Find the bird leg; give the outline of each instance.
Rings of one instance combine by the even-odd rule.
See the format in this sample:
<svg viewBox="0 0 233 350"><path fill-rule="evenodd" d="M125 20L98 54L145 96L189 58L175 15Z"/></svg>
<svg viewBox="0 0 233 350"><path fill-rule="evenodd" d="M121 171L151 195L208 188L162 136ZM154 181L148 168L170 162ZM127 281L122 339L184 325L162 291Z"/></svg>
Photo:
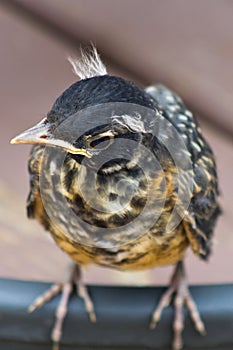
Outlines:
<svg viewBox="0 0 233 350"><path fill-rule="evenodd" d="M60 341L62 336L62 328L65 317L67 313L69 300L71 294L75 285L78 294L84 301L86 310L88 314L91 321L96 323L96 317L93 304L91 299L85 286L82 280L81 271L79 265L72 265L69 271L68 277L65 283L61 283L52 285L44 294L35 299L35 301L29 306L28 310L30 313L39 308L54 297L61 292L61 298L59 302L58 306L56 310L56 318L54 326L51 334L51 338L53 342L53 350L58 350Z"/></svg>
<svg viewBox="0 0 233 350"><path fill-rule="evenodd" d="M182 337L182 333L184 326L183 306L185 304L190 314L192 320L196 329L201 335L205 335L205 328L204 324L201 319L197 308L195 303L189 291L189 289L183 264L181 260L176 266L174 273L171 279L170 286L161 298L159 303L152 315L152 319L150 324L150 328L154 329L161 318L162 313L165 307L166 307L170 304L172 295L176 293L174 300L175 314L173 326L174 330L174 334L173 349L178 350L182 349L183 345Z"/></svg>

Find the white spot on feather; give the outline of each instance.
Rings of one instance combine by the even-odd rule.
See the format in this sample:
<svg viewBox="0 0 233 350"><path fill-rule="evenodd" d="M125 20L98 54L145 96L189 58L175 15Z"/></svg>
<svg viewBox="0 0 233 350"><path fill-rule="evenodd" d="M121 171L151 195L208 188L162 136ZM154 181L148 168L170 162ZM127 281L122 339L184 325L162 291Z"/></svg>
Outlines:
<svg viewBox="0 0 233 350"><path fill-rule="evenodd" d="M50 164L50 171L51 175L57 174L56 173L57 171L55 162L53 160Z"/></svg>
<svg viewBox="0 0 233 350"><path fill-rule="evenodd" d="M172 94L167 94L166 96L166 100L170 102L174 102L174 96L173 98Z"/></svg>
<svg viewBox="0 0 233 350"><path fill-rule="evenodd" d="M192 141L192 146L199 152L201 152L201 148L200 147L196 142Z"/></svg>
<svg viewBox="0 0 233 350"><path fill-rule="evenodd" d="M168 108L169 110L174 112L178 110L179 109L179 105L170 105L172 106L168 106Z"/></svg>
<svg viewBox="0 0 233 350"><path fill-rule="evenodd" d="M187 121L188 118L186 118L188 117L182 114L179 115L179 120L183 121Z"/></svg>
<svg viewBox="0 0 233 350"><path fill-rule="evenodd" d="M193 117L192 111L191 113L189 110L186 110L185 113L187 116L191 118L192 117Z"/></svg>

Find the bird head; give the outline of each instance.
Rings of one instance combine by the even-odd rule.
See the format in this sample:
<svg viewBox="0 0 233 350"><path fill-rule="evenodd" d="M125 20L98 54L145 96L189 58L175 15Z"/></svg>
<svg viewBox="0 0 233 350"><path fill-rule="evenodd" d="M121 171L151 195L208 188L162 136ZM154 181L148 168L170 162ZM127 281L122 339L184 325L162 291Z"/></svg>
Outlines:
<svg viewBox="0 0 233 350"><path fill-rule="evenodd" d="M146 107L152 109L154 108L154 103L149 95L142 89L133 83L118 77L108 75L105 67L101 61L95 49L89 56L83 55L81 61L71 60L75 72L81 79L72 85L59 96L45 118L41 121L31 128L23 132L11 140L11 144L36 144L60 148L68 152L71 157L79 162L85 157L90 158L94 158L107 151L116 139L124 138L140 142L144 128L143 119L137 114L137 106ZM118 159L112 160L104 167L114 169L114 164L118 166L127 160L121 159L120 143L118 141ZM121 111L120 105L123 105L127 103L135 106L135 113L126 114ZM79 119L83 111L87 111L86 115L89 114L88 120ZM103 122L100 116L107 112ZM80 135L74 138L75 133ZM108 109L103 107L108 105Z"/></svg>

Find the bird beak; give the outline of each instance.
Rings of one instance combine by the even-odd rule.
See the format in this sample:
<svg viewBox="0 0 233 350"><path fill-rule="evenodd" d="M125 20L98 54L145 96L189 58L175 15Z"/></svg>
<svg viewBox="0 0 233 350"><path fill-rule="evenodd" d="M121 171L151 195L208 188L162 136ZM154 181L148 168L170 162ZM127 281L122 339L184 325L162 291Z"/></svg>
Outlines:
<svg viewBox="0 0 233 350"><path fill-rule="evenodd" d="M65 150L70 153L83 155L90 158L94 155L85 149L79 149L75 147L70 143L68 141L62 140L58 138L53 137L51 130L51 124L45 121L45 117L43 120L34 126L32 128L28 129L12 139L10 142L12 144L35 144L52 146L59 147Z"/></svg>

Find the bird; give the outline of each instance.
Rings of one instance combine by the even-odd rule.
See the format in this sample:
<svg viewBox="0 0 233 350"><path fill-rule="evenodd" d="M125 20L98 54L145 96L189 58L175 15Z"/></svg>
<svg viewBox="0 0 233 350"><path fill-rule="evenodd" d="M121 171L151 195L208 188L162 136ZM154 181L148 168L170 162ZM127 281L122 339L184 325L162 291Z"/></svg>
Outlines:
<svg viewBox="0 0 233 350"><path fill-rule="evenodd" d="M82 52L80 59L69 58L74 71L79 78L58 97L45 117L40 122L12 139L11 144L33 144L28 163L30 181L30 191L27 202L27 216L36 219L51 235L55 242L74 262L64 283L54 284L28 308L30 313L61 292L61 298L57 309L55 322L51 335L54 348L58 350L62 335L62 327L67 311L68 302L74 286L83 299L91 321L96 322L95 308L82 279L82 267L93 264L123 271L142 270L167 265L174 265L175 269L169 285L152 314L150 328L155 328L162 316L163 309L171 303L174 294L174 327L173 350L180 350L183 346L182 333L184 326L183 306L186 305L197 331L204 335L205 327L189 289L184 264L185 253L189 247L201 260L207 260L212 252L213 233L217 219L221 212L218 202L219 192L215 157L203 135L197 119L178 95L164 85L156 84L143 88L132 82L120 77L109 74L95 47L88 52Z"/></svg>

